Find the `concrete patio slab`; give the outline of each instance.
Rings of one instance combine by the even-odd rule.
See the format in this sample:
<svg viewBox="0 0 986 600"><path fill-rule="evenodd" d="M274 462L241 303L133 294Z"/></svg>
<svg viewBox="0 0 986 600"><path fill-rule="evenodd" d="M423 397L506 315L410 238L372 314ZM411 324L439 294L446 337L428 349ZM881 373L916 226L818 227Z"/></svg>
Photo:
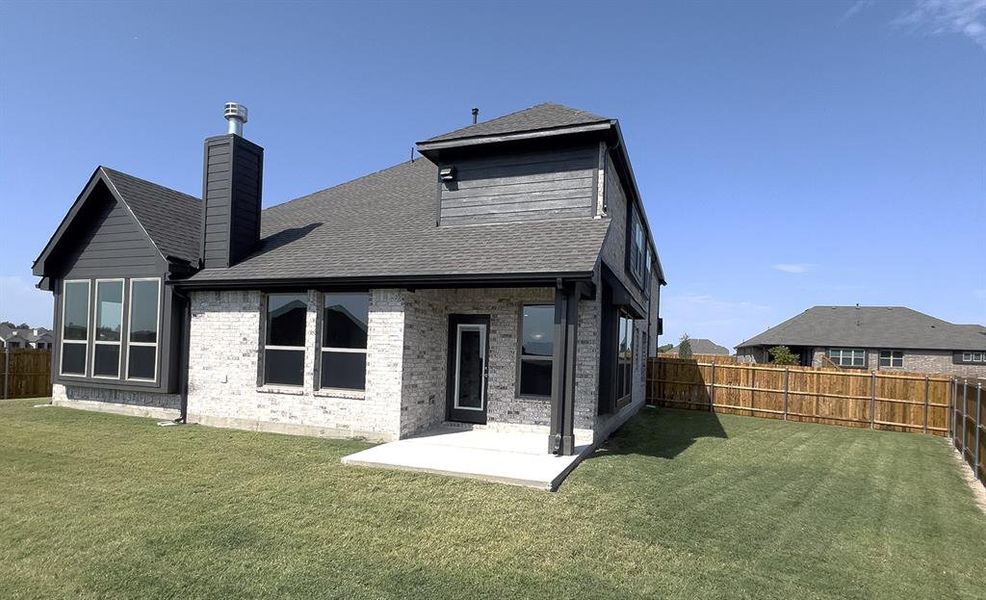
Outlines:
<svg viewBox="0 0 986 600"><path fill-rule="evenodd" d="M563 480L592 449L592 438L576 436L575 454L571 456L556 456L547 453L547 435L543 433L505 433L486 430L466 430L450 427L444 427L416 437L383 444L342 458L344 464L427 472L537 488L552 491L556 490Z"/></svg>

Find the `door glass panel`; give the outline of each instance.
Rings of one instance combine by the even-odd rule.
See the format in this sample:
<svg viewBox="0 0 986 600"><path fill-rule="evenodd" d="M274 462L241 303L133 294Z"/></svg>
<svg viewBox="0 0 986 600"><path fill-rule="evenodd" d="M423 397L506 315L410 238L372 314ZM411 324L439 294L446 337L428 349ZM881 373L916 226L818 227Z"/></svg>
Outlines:
<svg viewBox="0 0 986 600"><path fill-rule="evenodd" d="M457 407L481 410L483 406L483 358L482 353L484 341L480 329L459 329L459 336L458 394L456 403Z"/></svg>

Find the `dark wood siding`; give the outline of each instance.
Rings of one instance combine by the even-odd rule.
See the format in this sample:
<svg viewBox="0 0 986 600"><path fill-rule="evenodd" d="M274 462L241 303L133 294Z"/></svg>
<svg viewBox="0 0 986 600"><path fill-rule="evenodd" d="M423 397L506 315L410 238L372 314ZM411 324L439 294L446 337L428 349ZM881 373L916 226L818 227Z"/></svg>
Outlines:
<svg viewBox="0 0 986 600"><path fill-rule="evenodd" d="M83 220L88 224L88 229L70 232L79 241L65 245L59 270L64 278L79 279L104 277L159 276L165 272L166 264L163 258L125 205L117 201L103 184L99 184L93 191L94 196Z"/></svg>
<svg viewBox="0 0 986 600"><path fill-rule="evenodd" d="M574 149L532 152L504 156L462 159L448 164L456 169L456 181L440 183L440 223L445 225L503 222L556 218L593 216L595 200L594 171L597 161L597 146L588 146Z"/></svg>
<svg viewBox="0 0 986 600"><path fill-rule="evenodd" d="M259 240L262 179L262 166L263 152L261 148L237 136L228 135L206 139L205 144L205 157L203 195L205 199L202 253L206 268L228 267L252 252Z"/></svg>

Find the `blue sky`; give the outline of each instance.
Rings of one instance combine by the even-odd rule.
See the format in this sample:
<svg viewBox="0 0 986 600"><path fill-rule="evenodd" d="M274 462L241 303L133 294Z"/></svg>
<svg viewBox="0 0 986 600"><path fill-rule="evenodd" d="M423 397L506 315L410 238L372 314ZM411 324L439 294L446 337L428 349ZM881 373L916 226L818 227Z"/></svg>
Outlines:
<svg viewBox="0 0 986 600"><path fill-rule="evenodd" d="M986 322L986 8L980 0L614 4L603 11L598 3L168 3L5 3L0 6L0 192L7 220L0 257L0 318L47 326L51 320L50 297L32 288L30 265L97 165L104 164L199 196L203 137L223 132L222 102L235 99L250 107L247 136L265 147L264 199L268 206L407 160L412 142L465 125L474 105L485 119L545 101L558 102L620 119L669 284L662 293L668 342L685 332L730 346L815 304L905 305L954 322Z"/></svg>

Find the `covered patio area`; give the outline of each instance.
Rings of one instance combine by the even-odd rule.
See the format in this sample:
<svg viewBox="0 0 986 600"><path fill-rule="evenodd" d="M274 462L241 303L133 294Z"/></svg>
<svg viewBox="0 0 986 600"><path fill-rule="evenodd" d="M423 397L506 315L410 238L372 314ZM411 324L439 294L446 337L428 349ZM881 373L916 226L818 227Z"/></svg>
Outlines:
<svg viewBox="0 0 986 600"><path fill-rule="evenodd" d="M545 433L503 432L448 425L444 425L417 436L384 444L342 458L343 464L417 471L477 479L554 491L581 460L591 453L593 444L591 433L576 431L574 453L567 455L545 453Z"/></svg>

